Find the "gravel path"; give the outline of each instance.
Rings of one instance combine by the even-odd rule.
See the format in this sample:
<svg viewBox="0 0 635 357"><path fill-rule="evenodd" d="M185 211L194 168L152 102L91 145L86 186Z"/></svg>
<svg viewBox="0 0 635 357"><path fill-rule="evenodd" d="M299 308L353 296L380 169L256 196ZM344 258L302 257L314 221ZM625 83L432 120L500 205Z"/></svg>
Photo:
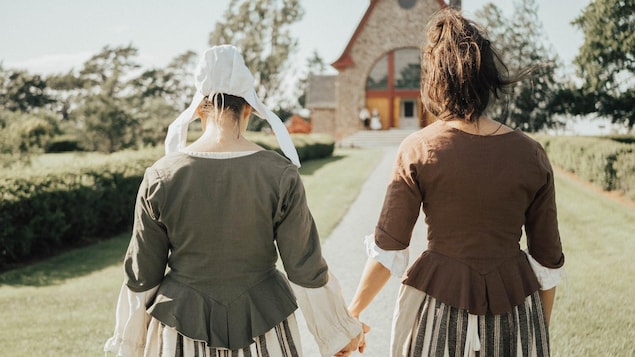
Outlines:
<svg viewBox="0 0 635 357"><path fill-rule="evenodd" d="M361 190L359 195L339 224L333 231L323 245L323 253L329 265L330 269L340 282L346 303L350 302L355 291L367 258L363 242L364 237L373 232L382 207L384 196L396 153L398 147L388 147L385 151L384 157L368 178ZM371 330L367 335L367 348L363 356L368 357L389 357L389 345L392 314L399 287L399 280L392 277L387 284L361 316L361 320L370 325ZM426 229L422 214L416 224L410 251L410 262L414 261L425 247ZM302 337L302 345L305 357L320 357L317 346L312 336L307 330L302 313L299 309L298 320Z"/></svg>

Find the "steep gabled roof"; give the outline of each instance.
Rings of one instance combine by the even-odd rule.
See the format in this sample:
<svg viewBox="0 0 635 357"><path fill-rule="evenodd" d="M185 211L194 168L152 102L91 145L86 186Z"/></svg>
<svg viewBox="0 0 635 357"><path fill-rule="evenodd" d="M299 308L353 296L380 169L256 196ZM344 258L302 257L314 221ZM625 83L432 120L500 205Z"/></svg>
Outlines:
<svg viewBox="0 0 635 357"><path fill-rule="evenodd" d="M348 67L354 63L350 55L350 51L358 36L366 24L377 3L382 0L370 0L369 6L348 43L345 49L339 58L334 62L331 65L339 71ZM444 0L436 0L442 8L448 6Z"/></svg>

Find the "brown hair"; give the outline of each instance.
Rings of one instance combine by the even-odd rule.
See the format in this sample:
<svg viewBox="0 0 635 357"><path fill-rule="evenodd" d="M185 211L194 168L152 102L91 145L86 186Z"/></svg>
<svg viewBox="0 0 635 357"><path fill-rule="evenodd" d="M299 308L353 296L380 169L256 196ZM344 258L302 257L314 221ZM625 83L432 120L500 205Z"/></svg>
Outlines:
<svg viewBox="0 0 635 357"><path fill-rule="evenodd" d="M458 10L449 7L441 10L431 18L427 26L425 43L421 50L421 86L422 102L427 110L442 120L463 119L469 122L476 122L487 107L492 93L497 99L505 87L523 79L533 68L526 69L514 77L509 77L508 70L486 36L485 31L477 24L463 17Z"/></svg>
<svg viewBox="0 0 635 357"><path fill-rule="evenodd" d="M223 93L215 93L210 97L206 96L197 109L197 113L200 117L212 111L217 110L223 111L228 110L231 112L234 119L238 119L238 116L247 104L246 100L241 97Z"/></svg>

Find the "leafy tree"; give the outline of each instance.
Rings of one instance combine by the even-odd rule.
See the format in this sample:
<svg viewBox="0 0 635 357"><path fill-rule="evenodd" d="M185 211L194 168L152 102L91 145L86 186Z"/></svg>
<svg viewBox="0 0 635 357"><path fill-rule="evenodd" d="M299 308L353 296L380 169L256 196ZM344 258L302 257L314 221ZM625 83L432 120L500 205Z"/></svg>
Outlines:
<svg viewBox="0 0 635 357"><path fill-rule="evenodd" d="M83 147L90 150L112 152L135 146L138 139L137 135L140 131L139 122L133 115L135 102L130 99L134 94L134 90L127 77L140 66L135 60L138 53L137 49L128 44L128 46L111 48L107 46L84 63L77 78L77 83L81 85L81 102L72 115L78 126L85 131L85 135L81 138Z"/></svg>
<svg viewBox="0 0 635 357"><path fill-rule="evenodd" d="M504 15L499 7L490 2L486 4L483 8L477 11L475 15L478 19L478 21L486 30L488 35L492 41L495 48L502 54L503 50L508 48L511 40L509 31L511 26L508 19Z"/></svg>
<svg viewBox="0 0 635 357"><path fill-rule="evenodd" d="M139 121L133 117L120 105L122 101L104 94L97 94L84 98L84 104L76 110L76 115L82 118L82 124L85 134L81 139L82 147L92 151L113 152L136 146L139 132Z"/></svg>
<svg viewBox="0 0 635 357"><path fill-rule="evenodd" d="M48 85L51 92L52 103L49 105L52 111L60 115L63 121L69 121L71 118L71 111L77 107L83 96L83 82L72 70L66 73L49 75L46 79Z"/></svg>
<svg viewBox="0 0 635 357"><path fill-rule="evenodd" d="M613 123L624 123L630 130L635 124L635 59L635 0L594 0L586 7L581 15L572 22L584 32L584 41L574 62L578 65L580 76L585 80L578 96L586 99L582 105L572 109L579 112L596 113L600 116L610 118ZM587 101L595 104L590 106Z"/></svg>
<svg viewBox="0 0 635 357"><path fill-rule="evenodd" d="M169 63L165 71L170 74L170 81L165 84L172 88L172 93L168 97L168 102L175 106L176 110L183 110L189 106L191 99L195 93L193 74L197 59L197 54L190 50L189 50L173 58Z"/></svg>
<svg viewBox="0 0 635 357"><path fill-rule="evenodd" d="M297 48L298 42L296 38L291 35L290 26L300 20L304 13L299 0L232 0L223 17L225 21L219 21L210 35L209 45L232 44L241 49L246 64L255 77L257 92L258 96L271 107L278 107L272 101L280 100L284 95L286 88L282 85L290 66L290 57ZM252 120L250 122L250 130L260 130L264 124L262 120Z"/></svg>
<svg viewBox="0 0 635 357"><path fill-rule="evenodd" d="M163 97L167 103L173 106L175 110L184 110L189 104L195 90L192 75L193 69L195 65L196 55L193 51L188 51L172 59L166 68L153 68L145 71L131 81L134 94L142 98L159 97Z"/></svg>
<svg viewBox="0 0 635 357"><path fill-rule="evenodd" d="M85 89L89 90L89 94L100 93L110 97L121 97L126 94L127 83L125 79L132 71L137 69L141 66L135 61L135 57L138 56L138 50L131 45L113 48L106 46L98 53L94 55L84 63L82 68L79 73L79 78L82 82Z"/></svg>
<svg viewBox="0 0 635 357"><path fill-rule="evenodd" d="M65 133L78 137L82 147L88 150L111 151L142 145L154 145L161 142L169 123L174 119L178 112L187 106L193 93L192 72L197 55L192 51L188 51L175 57L165 68L151 68L138 72L140 67L136 60L137 49L129 45L120 47L106 47L86 61L79 70L47 77L55 102L50 107L66 120L64 129Z"/></svg>
<svg viewBox="0 0 635 357"><path fill-rule="evenodd" d="M12 111L29 112L38 108L42 108L53 101L46 93L47 84L44 78L37 74L30 74L26 71L22 70L6 70L0 65L0 107Z"/></svg>
<svg viewBox="0 0 635 357"><path fill-rule="evenodd" d="M177 104L171 101L178 95L178 88L170 85L173 79L171 74L163 69L150 69L145 71L139 76L132 80L133 94L128 97L129 114L139 123L139 127L138 140L140 144L147 145L155 145L160 143L166 132L169 123L178 115Z"/></svg>
<svg viewBox="0 0 635 357"><path fill-rule="evenodd" d="M134 115L134 119L139 123L137 137L137 145L154 146L163 143L169 123L175 119L179 112L162 97L155 96L143 99L140 104L139 109Z"/></svg>
<svg viewBox="0 0 635 357"><path fill-rule="evenodd" d="M530 77L511 86L507 97L492 103L487 114L514 128L518 127L528 131L535 131L560 125L552 116L554 101L559 88L555 73L557 57L549 52L544 44L542 25L537 15L537 5L535 0L520 0L514 4L513 21L505 18L500 10L494 5L490 3L476 13L482 24L488 29L490 38L498 50L511 75L513 75L529 67L538 65Z"/></svg>
<svg viewBox="0 0 635 357"><path fill-rule="evenodd" d="M143 145L156 145L163 141L168 126L178 113L189 105L195 90L194 88L192 74L196 59L196 54L192 51L187 51L173 58L166 68L155 68L144 71L137 77L131 80L132 93L128 98L130 113L139 123L138 142Z"/></svg>
<svg viewBox="0 0 635 357"><path fill-rule="evenodd" d="M56 119L52 114L40 110L27 113L20 111L11 111L2 109L0 112L0 146L0 161L5 168L17 162L28 163L32 154L41 153L54 135L58 133L58 129L56 125Z"/></svg>
<svg viewBox="0 0 635 357"><path fill-rule="evenodd" d="M298 103L300 108L304 108L306 103L306 96L308 88L309 81L311 76L314 75L323 74L326 69L326 65L324 61L321 57L316 50L314 50L311 57L308 58L306 62L306 73L303 77L298 80L297 84L297 88L300 95L298 98Z"/></svg>

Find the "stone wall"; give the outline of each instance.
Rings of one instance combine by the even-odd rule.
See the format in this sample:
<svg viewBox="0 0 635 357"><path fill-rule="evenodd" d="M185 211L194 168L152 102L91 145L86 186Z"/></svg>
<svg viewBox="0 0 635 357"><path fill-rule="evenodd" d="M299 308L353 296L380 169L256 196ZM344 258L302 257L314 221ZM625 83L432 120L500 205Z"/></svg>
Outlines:
<svg viewBox="0 0 635 357"><path fill-rule="evenodd" d="M359 129L358 113L365 104L365 86L368 75L374 64L378 60L389 51L405 47L420 47L423 41L423 33L429 17L441 8L439 0L418 0L413 8L405 9L400 7L397 0L377 0L375 6L364 24L358 30L357 36L349 49L348 53L353 60L354 64L340 71L337 78L336 89L336 104L335 135L340 138L353 133Z"/></svg>
<svg viewBox="0 0 635 357"><path fill-rule="evenodd" d="M327 133L335 136L336 129L335 128L335 117L336 117L334 108L313 108L311 111L311 116L312 132L319 133Z"/></svg>

